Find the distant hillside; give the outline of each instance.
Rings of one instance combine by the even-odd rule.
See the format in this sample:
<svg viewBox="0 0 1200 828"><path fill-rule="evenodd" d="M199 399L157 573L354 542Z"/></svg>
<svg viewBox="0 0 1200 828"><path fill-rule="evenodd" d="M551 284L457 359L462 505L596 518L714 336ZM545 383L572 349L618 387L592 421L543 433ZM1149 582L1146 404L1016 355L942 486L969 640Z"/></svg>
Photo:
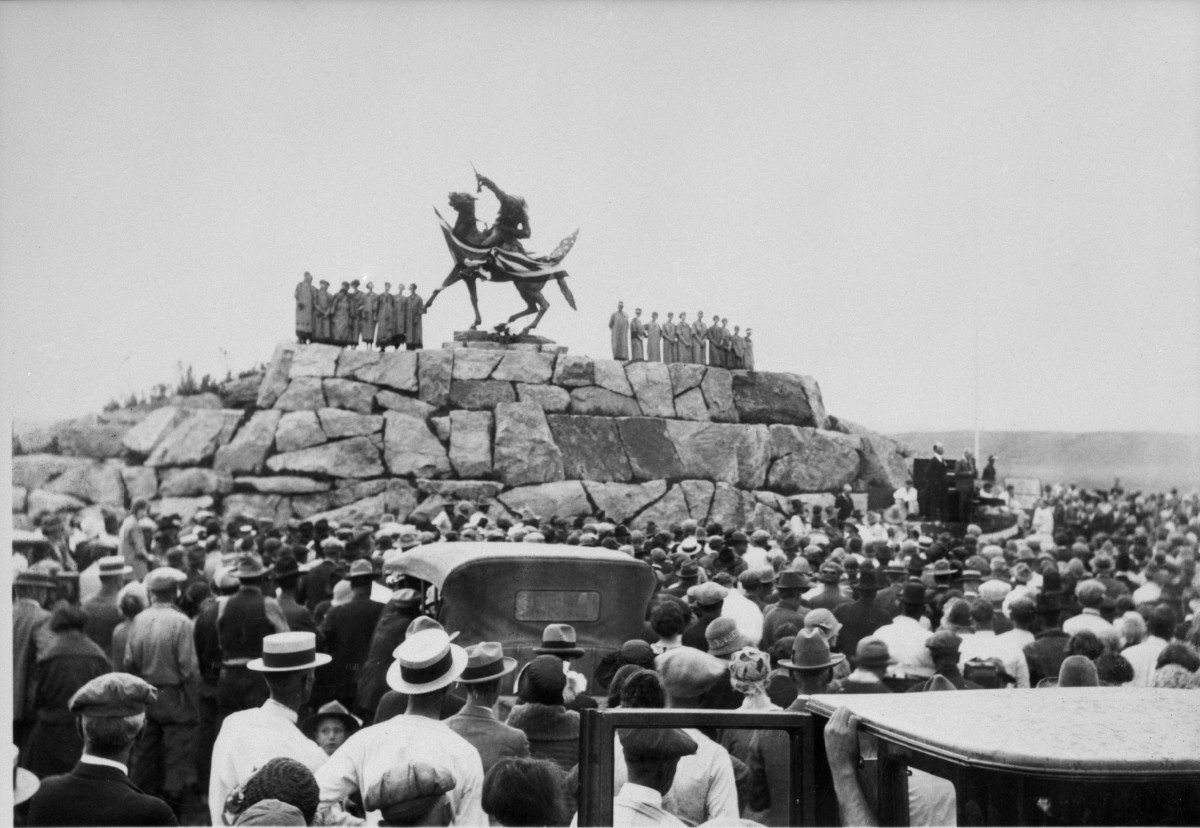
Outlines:
<svg viewBox="0 0 1200 828"><path fill-rule="evenodd" d="M1175 487L1185 490L1200 486L1200 435L1136 432L1105 432L1083 433L1055 432L980 432L981 469L988 454L998 455L997 468L1001 475L1038 477L1044 482L1076 481L1087 487L1109 487L1118 476L1127 489L1163 490ZM910 445L916 456L929 456L933 442L943 442L948 456L959 457L964 448L973 446L974 434L970 431L896 433L891 436Z"/></svg>

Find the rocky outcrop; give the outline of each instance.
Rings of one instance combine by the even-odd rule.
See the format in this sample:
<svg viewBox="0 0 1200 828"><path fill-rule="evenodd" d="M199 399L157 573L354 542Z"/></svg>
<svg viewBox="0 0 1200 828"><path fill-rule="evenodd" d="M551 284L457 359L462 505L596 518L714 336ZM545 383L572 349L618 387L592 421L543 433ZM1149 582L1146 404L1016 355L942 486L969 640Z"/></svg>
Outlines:
<svg viewBox="0 0 1200 828"><path fill-rule="evenodd" d="M735 371L698 365L628 364L573 355L545 342L506 343L470 340L442 350L370 352L315 345L281 344L261 375L243 378L218 394L181 398L151 411L116 412L46 429L14 435L14 445L43 445L56 450L61 440L73 441L83 458L36 453L13 458L14 521L27 526L39 512L127 508L135 498L148 499L156 514L193 514L198 508L282 520L320 517L349 521L430 516L462 499L491 504L494 514L585 515L600 510L615 520L667 524L686 516L730 525L774 526L790 509L789 498L823 499L847 482L857 489L898 486L909 471L906 449L881 435L827 415L816 380L797 374Z"/></svg>

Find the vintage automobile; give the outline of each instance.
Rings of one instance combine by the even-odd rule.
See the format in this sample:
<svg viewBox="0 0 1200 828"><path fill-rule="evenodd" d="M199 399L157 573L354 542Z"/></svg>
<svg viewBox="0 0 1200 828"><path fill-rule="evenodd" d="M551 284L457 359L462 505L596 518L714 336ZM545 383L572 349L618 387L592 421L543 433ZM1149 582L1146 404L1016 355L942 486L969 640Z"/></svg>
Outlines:
<svg viewBox="0 0 1200 828"><path fill-rule="evenodd" d="M1027 690L979 690L945 693L814 695L807 704L814 721L813 744L818 772L814 781L817 814L831 814L831 796L822 735L824 724L840 705L860 717L861 782L881 825L909 825L909 785L915 770L946 780L953 789L958 825L1200 825L1200 704L1188 690L1099 687Z"/></svg>
<svg viewBox="0 0 1200 828"><path fill-rule="evenodd" d="M540 645L544 628L552 622L572 625L585 655L573 663L573 669L590 678L601 658L642 633L646 610L655 585L655 576L649 565L620 552L575 546L515 543L453 542L417 546L384 566L387 573L400 574L423 590L425 613L438 619L449 632L459 632L459 642L497 641L523 665Z"/></svg>

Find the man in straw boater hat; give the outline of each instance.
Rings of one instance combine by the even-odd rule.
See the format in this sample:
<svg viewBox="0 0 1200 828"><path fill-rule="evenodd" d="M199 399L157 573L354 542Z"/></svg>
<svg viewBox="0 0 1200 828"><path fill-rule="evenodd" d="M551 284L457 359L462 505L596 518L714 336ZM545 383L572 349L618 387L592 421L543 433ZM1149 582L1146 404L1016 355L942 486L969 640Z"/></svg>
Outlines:
<svg viewBox="0 0 1200 828"><path fill-rule="evenodd" d="M468 694L466 703L460 712L446 720L447 725L471 744L479 751L485 773L503 757L526 757L530 755L529 740L524 732L499 721L495 709L501 690L501 679L513 672L517 664L514 658L504 656L501 644L497 642L483 642L467 648L468 662L459 680L460 684L466 685Z"/></svg>
<svg viewBox="0 0 1200 828"><path fill-rule="evenodd" d="M326 753L297 727L299 711L307 703L313 686L315 668L329 663L330 656L316 651L316 636L310 632L285 632L266 636L262 643L262 656L248 661L247 669L264 680L270 696L261 706L235 712L226 718L214 745L207 803L214 825L220 825L226 799L231 791L248 781L257 769L274 757L284 756L296 759L315 772L326 760Z"/></svg>
<svg viewBox="0 0 1200 828"><path fill-rule="evenodd" d="M448 797L455 825L484 825L487 819L482 809L483 770L479 751L439 719L442 699L467 666L468 656L465 650L451 642L449 635L442 629L427 629L409 635L395 650L396 661L388 671L387 680L392 689L409 697L405 713L367 727L352 735L315 774L320 787L321 811L326 823L338 817L339 803L356 791L366 795L394 768L420 762L434 764L447 770L456 782Z"/></svg>
<svg viewBox="0 0 1200 828"><path fill-rule="evenodd" d="M127 775L130 753L145 723L146 707L156 699L155 687L128 673L108 673L91 680L77 691L69 702L69 711L75 715L84 743L83 752L78 763L70 773L46 778L30 800L27 825L35 826L138 825L175 826L178 822L169 805L159 798L143 793Z"/></svg>
<svg viewBox="0 0 1200 828"><path fill-rule="evenodd" d="M125 582L127 575L131 575L133 570L119 554L99 558L97 563L100 586L100 591L81 605L87 616L87 621L84 628L85 633L107 653L112 651L112 632L123 619L118 604L120 591Z"/></svg>

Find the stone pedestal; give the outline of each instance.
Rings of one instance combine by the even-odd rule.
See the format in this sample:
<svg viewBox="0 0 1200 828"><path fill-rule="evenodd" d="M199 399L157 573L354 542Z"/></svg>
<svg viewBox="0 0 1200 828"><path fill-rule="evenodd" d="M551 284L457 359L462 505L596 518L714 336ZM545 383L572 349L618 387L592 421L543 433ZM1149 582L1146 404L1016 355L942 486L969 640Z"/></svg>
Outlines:
<svg viewBox="0 0 1200 828"><path fill-rule="evenodd" d="M454 332L452 342L441 344L444 350L476 349L481 350L505 350L538 352L554 354L566 354L567 346L560 346L547 338L530 334L520 335L474 330Z"/></svg>

